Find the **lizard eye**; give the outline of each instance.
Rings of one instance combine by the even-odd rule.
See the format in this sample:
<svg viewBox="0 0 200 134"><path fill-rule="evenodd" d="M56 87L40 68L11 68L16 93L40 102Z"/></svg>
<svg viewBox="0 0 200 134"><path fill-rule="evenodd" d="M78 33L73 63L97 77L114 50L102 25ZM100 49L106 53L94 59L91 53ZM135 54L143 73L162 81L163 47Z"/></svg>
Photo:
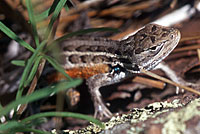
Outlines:
<svg viewBox="0 0 200 134"><path fill-rule="evenodd" d="M154 46L150 48L149 47L149 52L156 54L162 49L163 45L158 45L160 46Z"/></svg>
<svg viewBox="0 0 200 134"><path fill-rule="evenodd" d="M156 50L157 48L157 46L153 46L155 47L151 47L150 50Z"/></svg>

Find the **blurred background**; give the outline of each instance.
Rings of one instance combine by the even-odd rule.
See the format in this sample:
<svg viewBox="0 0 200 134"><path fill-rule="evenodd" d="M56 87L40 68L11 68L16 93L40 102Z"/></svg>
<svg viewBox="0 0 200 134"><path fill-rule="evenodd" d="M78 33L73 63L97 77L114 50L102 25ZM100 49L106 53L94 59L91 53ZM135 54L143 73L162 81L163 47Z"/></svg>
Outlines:
<svg viewBox="0 0 200 134"><path fill-rule="evenodd" d="M117 28L120 32L107 31L88 33L81 36L104 37L116 40L120 40L135 32L140 28L149 23L153 23L178 28L181 32L181 40L177 48L164 60L176 74L178 76L189 82L195 83L199 83L200 67L198 53L200 46L200 1L198 0L112 0L69 0L66 7L61 11L55 35L55 38L60 37L67 33L69 33L83 29L92 28L108 27ZM115 85L104 87L101 90L105 102L111 103L109 109L114 113L125 113L136 107L142 108L151 103L157 101L163 101L165 100L172 101L177 98L186 104L190 101L197 97L197 95L187 92L176 95L176 87L159 81L155 84L151 82L152 78L140 74L136 79L131 78ZM24 48L1 32L0 33L0 101L3 106L14 100L21 76L24 68L11 64L11 60L21 59L26 60L31 54L31 52ZM32 35L33 33L29 21L26 5L24 0L0 0L0 21L15 32L20 38L24 40L35 48L35 45L32 39ZM71 89L64 97L75 101L73 107L64 99L64 104L63 111L72 111L92 115L94 111L92 102L89 95L87 86L84 83L76 89ZM49 7L53 4L53 0L32 0L34 12L35 12L38 32L42 39L44 32L50 20L49 18L43 18L42 13L47 10L50 11ZM55 95L41 100L29 105L25 112L28 115L39 112L46 111L56 110L56 97ZM72 118L65 118L59 128L67 128L76 129L87 125L87 122ZM44 71L41 78L38 80L37 88L44 87L47 82L45 82L49 71ZM47 130L51 130L56 124L53 117L45 125L41 125L40 127ZM167 77L161 70L155 70L154 72L162 76ZM194 132L200 133L200 126L196 125L199 129ZM156 131L152 130L146 133L153 133ZM144 78L142 84L140 78ZM195 129L195 125L190 128ZM150 126L147 121L146 125ZM200 87L196 87L197 91ZM195 122L194 120L190 120L191 122ZM195 124L199 123L199 119Z"/></svg>

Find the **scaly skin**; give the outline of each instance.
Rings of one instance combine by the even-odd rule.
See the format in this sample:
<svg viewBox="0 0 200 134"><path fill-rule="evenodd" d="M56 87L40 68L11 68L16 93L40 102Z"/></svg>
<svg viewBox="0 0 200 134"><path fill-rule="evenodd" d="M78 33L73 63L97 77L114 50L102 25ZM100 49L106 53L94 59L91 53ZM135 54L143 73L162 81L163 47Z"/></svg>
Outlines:
<svg viewBox="0 0 200 134"><path fill-rule="evenodd" d="M112 84L120 81L137 73L140 73L141 68L148 70L154 69L164 58L170 54L172 50L176 47L180 39L180 33L177 29L165 27L159 25L153 24L148 24L143 28L133 35L124 40L120 41L116 41L103 38L84 37L80 38L74 38L68 39L59 43L58 45L60 49L59 58L60 56L60 64L66 69L66 73L75 78L77 77L87 79L87 83L90 90L91 95L94 102L95 112L95 116L100 118L104 116L110 117L112 114L103 103L99 89L100 87ZM53 81L59 80L61 75L56 74Z"/></svg>

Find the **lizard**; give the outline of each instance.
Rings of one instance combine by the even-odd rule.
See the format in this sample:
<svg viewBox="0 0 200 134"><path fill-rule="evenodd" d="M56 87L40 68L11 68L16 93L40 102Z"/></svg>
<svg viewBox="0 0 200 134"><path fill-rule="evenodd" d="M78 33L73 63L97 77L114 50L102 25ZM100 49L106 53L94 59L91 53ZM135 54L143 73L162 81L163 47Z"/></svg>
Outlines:
<svg viewBox="0 0 200 134"><path fill-rule="evenodd" d="M94 105L95 110L94 117L110 117L113 115L110 111L105 105L102 99L99 89L104 86L116 83L121 81L136 74L141 73L141 69L150 70L154 69L164 58L168 56L177 45L180 39L181 35L178 29L173 28L169 27L165 27L157 24L148 24L133 35L130 36L126 39L120 41L97 37L75 37L62 41L57 44L60 50L59 54L59 62L64 69L65 69L67 74L73 78L85 78L88 86ZM57 81L63 77L64 78L61 74L57 73L52 75L53 81Z"/></svg>

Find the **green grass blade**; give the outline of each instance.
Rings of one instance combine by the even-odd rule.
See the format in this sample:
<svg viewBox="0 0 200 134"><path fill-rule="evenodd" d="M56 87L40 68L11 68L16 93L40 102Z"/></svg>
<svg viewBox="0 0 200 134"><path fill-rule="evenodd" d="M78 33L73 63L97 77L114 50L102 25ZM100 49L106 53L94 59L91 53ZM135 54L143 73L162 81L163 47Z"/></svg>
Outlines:
<svg viewBox="0 0 200 134"><path fill-rule="evenodd" d="M29 83L33 80L33 76L34 77L38 67L41 59L42 57L43 56L38 56L40 57L37 57L35 62L32 68L27 80L25 81L24 85L25 87L29 85Z"/></svg>
<svg viewBox="0 0 200 134"><path fill-rule="evenodd" d="M45 39L48 39L49 38L49 34L50 36L52 31L53 25L61 10L65 4L67 0L59 0L61 1L56 0L54 1L58 1L58 2L54 8L54 5L52 5L52 8L56 10L54 11L51 19L49 24L45 33Z"/></svg>
<svg viewBox="0 0 200 134"><path fill-rule="evenodd" d="M43 41L36 50L33 54L28 61L23 73L22 76L21 81L20 79L19 89L17 93L16 99L20 98L22 94L25 82L27 79L27 77L30 71L33 64L37 57L44 47L47 41Z"/></svg>
<svg viewBox="0 0 200 134"><path fill-rule="evenodd" d="M67 4L66 3L64 7L66 11L69 11L69 8Z"/></svg>
<svg viewBox="0 0 200 134"><path fill-rule="evenodd" d="M39 130L26 127L28 126L20 122L14 121L9 121L5 123L0 125L0 133L4 133L9 132L9 133L24 132L34 132L38 134L46 134L49 132L46 132Z"/></svg>
<svg viewBox="0 0 200 134"><path fill-rule="evenodd" d="M50 15L52 15L50 14L54 11L50 10L50 8L48 8L48 9L41 13L37 15L35 15L35 19L37 23L38 22L42 21L48 17Z"/></svg>
<svg viewBox="0 0 200 134"><path fill-rule="evenodd" d="M51 7L46 10L43 12L37 15L36 14L35 20L36 18L36 22L39 22L45 19L55 11L56 5L57 5L59 1L58 0L54 0L54 1ZM65 4L65 9L67 7Z"/></svg>
<svg viewBox="0 0 200 134"><path fill-rule="evenodd" d="M87 120L94 123L98 125L102 128L104 128L103 124L98 120L90 116L85 115L77 113L67 112L43 112L45 113L41 113L30 116L21 121L21 122L25 124L27 122L33 121L35 119L43 117L70 117L77 118L85 120Z"/></svg>
<svg viewBox="0 0 200 134"><path fill-rule="evenodd" d="M12 60L11 62L13 65L20 66L24 67L25 65L25 61L23 60Z"/></svg>
<svg viewBox="0 0 200 134"><path fill-rule="evenodd" d="M67 38L75 36L82 35L93 32L107 31L118 32L119 30L114 28L104 27L102 28L93 28L85 29L70 33L63 36L55 40L57 42L58 40L58 42L66 39Z"/></svg>
<svg viewBox="0 0 200 134"><path fill-rule="evenodd" d="M55 69L61 73L67 78L71 81L72 80L73 80L70 76L66 74L65 69L64 71L63 67L61 67L59 63L51 57L49 56L44 56L45 60L46 58L47 60Z"/></svg>
<svg viewBox="0 0 200 134"><path fill-rule="evenodd" d="M0 117L4 115L7 115L10 111L11 110L14 108L15 108L20 104L26 104L34 101L45 97L57 92L68 89L69 88L75 87L81 83L82 81L79 79L75 79L77 80L69 81L71 82L67 81L68 82L64 81L59 83L52 86L41 89L36 91L29 95L25 96L22 97L17 99L14 101L13 101L3 108L0 112Z"/></svg>
<svg viewBox="0 0 200 134"><path fill-rule="evenodd" d="M31 69L32 64L35 64L29 60L31 59L29 59L25 68L22 75L19 86L16 97L16 99L20 98L22 95L23 90L24 88L24 84Z"/></svg>
<svg viewBox="0 0 200 134"><path fill-rule="evenodd" d="M13 32L0 21L0 30L3 32L9 37L17 42L21 45L26 48L32 52L36 51L33 49L35 48L33 48L27 43L23 40L21 39Z"/></svg>
<svg viewBox="0 0 200 134"><path fill-rule="evenodd" d="M16 121L9 121L9 122L2 124L0 124L0 133L2 133L2 131L7 131L5 130L11 129L15 127L22 127L25 125L21 123Z"/></svg>
<svg viewBox="0 0 200 134"><path fill-rule="evenodd" d="M33 9L32 5L31 0L26 0L26 2L25 0L28 12L30 22L32 26L33 34L35 43L38 48L39 44L39 37L37 31L35 18Z"/></svg>

